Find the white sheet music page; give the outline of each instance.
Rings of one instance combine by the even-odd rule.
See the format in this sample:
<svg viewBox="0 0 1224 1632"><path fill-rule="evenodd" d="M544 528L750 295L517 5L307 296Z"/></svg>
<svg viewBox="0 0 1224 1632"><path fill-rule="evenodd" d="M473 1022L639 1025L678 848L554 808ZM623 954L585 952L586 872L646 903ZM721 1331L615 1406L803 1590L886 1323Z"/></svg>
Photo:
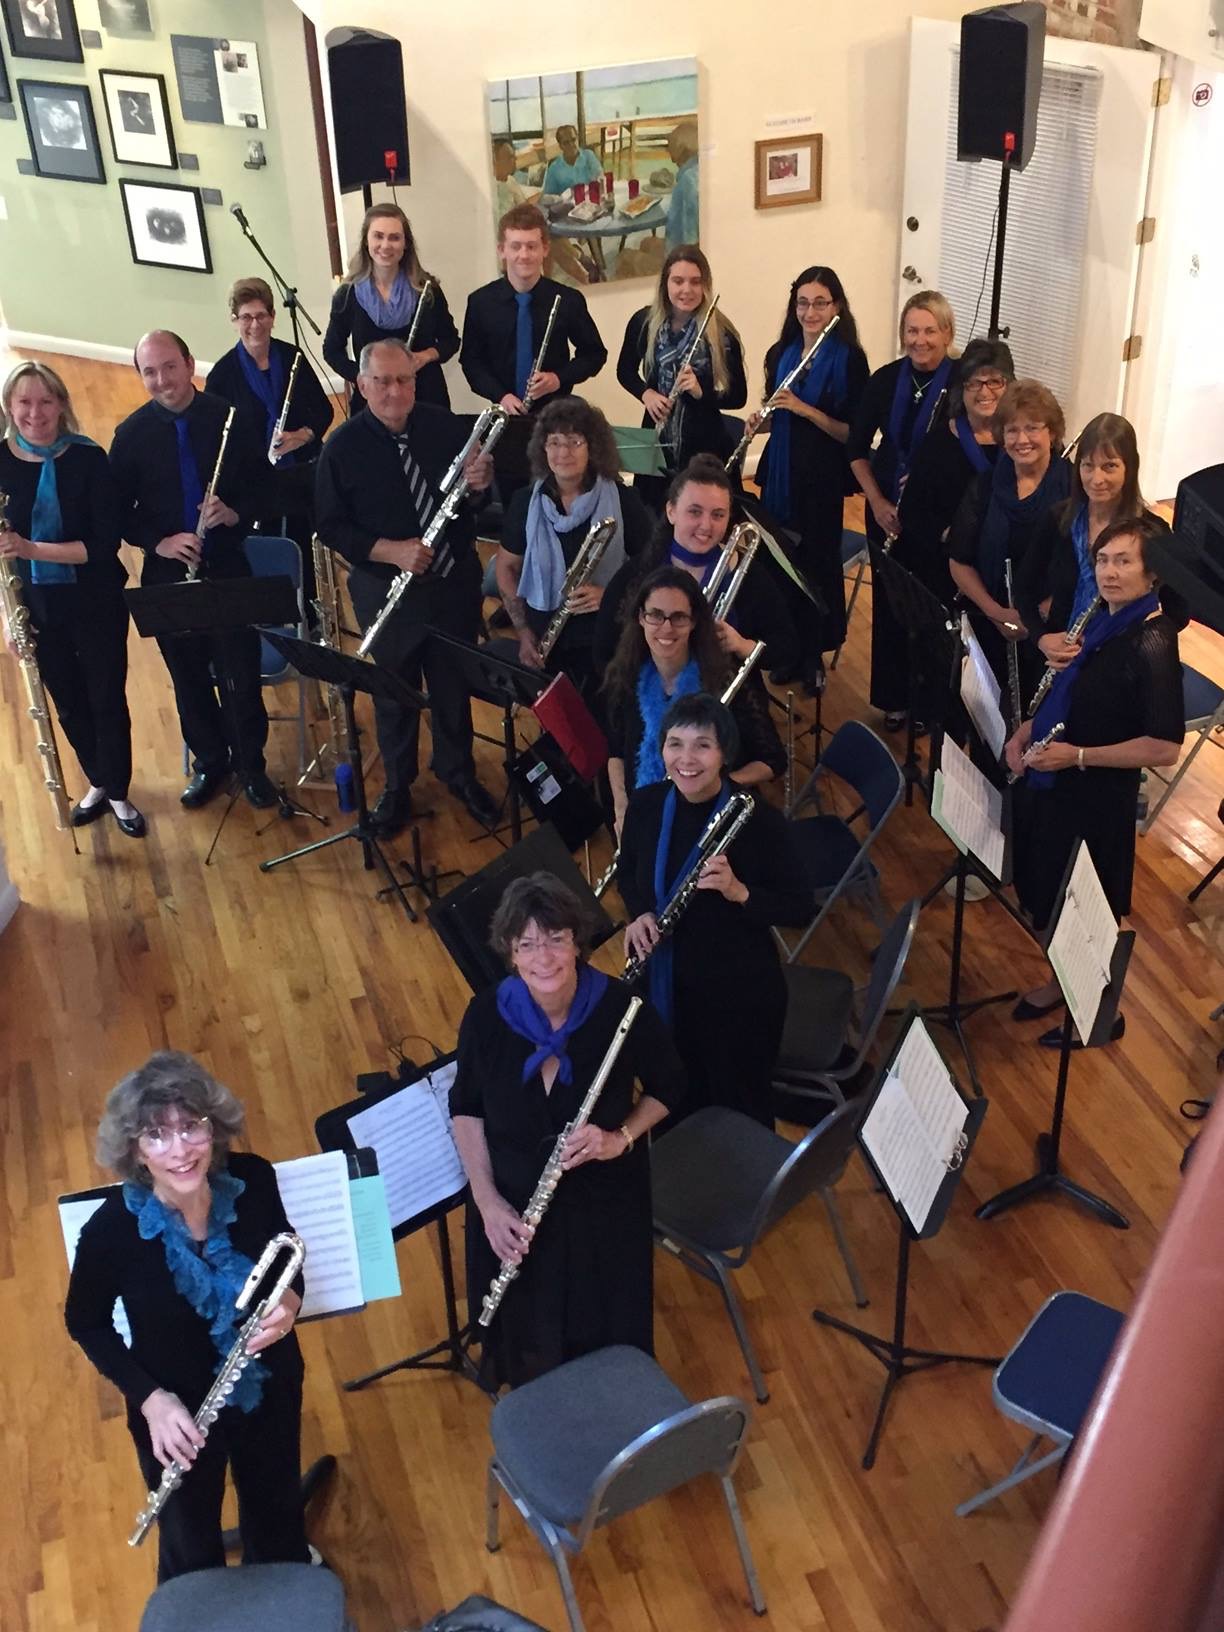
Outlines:
<svg viewBox="0 0 1224 1632"><path fill-rule="evenodd" d="M1003 800L1001 791L993 786L954 741L944 736L941 754L942 787L938 810L933 803L932 815L947 832L981 862L995 879L1002 879L1005 859L1005 841L1003 829Z"/></svg>
<svg viewBox="0 0 1224 1632"><path fill-rule="evenodd" d="M372 1146L377 1153L393 1229L432 1206L461 1192L467 1181L450 1128L449 1113L425 1079L406 1086L349 1117L348 1125L358 1146ZM436 1075L443 1076L447 1068L441 1067Z"/></svg>
<svg viewBox="0 0 1224 1632"><path fill-rule="evenodd" d="M278 1186L291 1227L306 1243L305 1296L299 1318L303 1320L361 1308L365 1304L349 1190L347 1156L342 1152L334 1151L274 1164Z"/></svg>
<svg viewBox="0 0 1224 1632"><path fill-rule="evenodd" d="M1069 888L1095 956L1107 981L1110 976L1118 935L1118 925L1086 845L1081 841L1070 879Z"/></svg>
<svg viewBox="0 0 1224 1632"><path fill-rule="evenodd" d="M956 1158L969 1112L921 1018L913 1020L886 1079L863 1124L861 1137L889 1192L901 1206L915 1231L921 1233L941 1186Z"/></svg>
<svg viewBox="0 0 1224 1632"><path fill-rule="evenodd" d="M997 758L1001 758L1006 738L1006 727L1000 707L1000 686L973 631L967 614L961 614L961 638L965 648L961 677L961 698L972 721L984 743Z"/></svg>
<svg viewBox="0 0 1224 1632"><path fill-rule="evenodd" d="M1101 997L1110 980L1112 960L1117 940L1117 924L1085 845L1081 842L1049 948L1049 957L1081 1040L1086 1046L1098 1013Z"/></svg>

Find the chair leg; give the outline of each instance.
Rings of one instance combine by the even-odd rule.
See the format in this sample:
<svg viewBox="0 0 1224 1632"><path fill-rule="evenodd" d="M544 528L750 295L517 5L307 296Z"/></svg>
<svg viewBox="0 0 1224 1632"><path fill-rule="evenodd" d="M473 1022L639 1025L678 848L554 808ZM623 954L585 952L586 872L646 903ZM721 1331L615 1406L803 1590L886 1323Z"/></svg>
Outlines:
<svg viewBox="0 0 1224 1632"><path fill-rule="evenodd" d="M851 1253L832 1187L824 1186L820 1192L826 1208L837 1245L843 1261L857 1308L865 1308L868 1304L868 1299L856 1265Z"/></svg>
<svg viewBox="0 0 1224 1632"><path fill-rule="evenodd" d="M1033 1454L1042 1441L1043 1436L1039 1434L1032 1439L1014 1468L1005 1478L957 1506L955 1512L957 1516L965 1516L1045 1469L1058 1463L1065 1455L1070 1442L1058 1444L1043 1457L1031 1461Z"/></svg>
<svg viewBox="0 0 1224 1632"><path fill-rule="evenodd" d="M1191 748L1178 765L1172 777L1166 780L1163 792L1140 824L1138 830L1141 835L1146 835L1157 819L1165 805L1172 796L1204 744L1210 737L1212 729L1216 728L1214 724L1200 732Z"/></svg>
<svg viewBox="0 0 1224 1632"><path fill-rule="evenodd" d="M549 1541L549 1549L559 1580L571 1632L585 1632L584 1624L578 1604L567 1560L561 1546L555 1542Z"/></svg>
<svg viewBox="0 0 1224 1632"><path fill-rule="evenodd" d="M757 1359L744 1317L726 1269L716 1261L711 1264L717 1276L718 1284L735 1331L748 1369L758 1403L766 1403L769 1398L769 1392Z"/></svg>
<svg viewBox="0 0 1224 1632"><path fill-rule="evenodd" d="M721 1482L750 1596L752 1607L757 1615L766 1614L766 1603L761 1590L738 1502L730 1475L722 1475Z"/></svg>
<svg viewBox="0 0 1224 1632"><path fill-rule="evenodd" d="M491 1458L487 1472L486 1507L486 1549L491 1553L497 1552L500 1546L499 1527L500 1487L494 1468L494 1463Z"/></svg>
<svg viewBox="0 0 1224 1632"><path fill-rule="evenodd" d="M795 963L812 936L821 925L834 903L840 897L840 890L834 888L822 904L816 916L804 931L794 949L788 947L786 961L790 963Z"/></svg>

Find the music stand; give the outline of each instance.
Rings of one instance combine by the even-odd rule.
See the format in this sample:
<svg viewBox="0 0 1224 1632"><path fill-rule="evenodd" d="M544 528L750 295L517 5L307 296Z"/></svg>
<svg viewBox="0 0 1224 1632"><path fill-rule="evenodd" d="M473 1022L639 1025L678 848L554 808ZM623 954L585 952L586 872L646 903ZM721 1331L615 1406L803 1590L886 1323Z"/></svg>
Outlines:
<svg viewBox="0 0 1224 1632"><path fill-rule="evenodd" d="M1007 1188L977 1207L976 1217L986 1220L1038 1195L1051 1192L1066 1195L1115 1228L1129 1229L1129 1219L1110 1203L1067 1177L1060 1169L1059 1160L1074 1028L1079 1029L1084 1046L1099 1046L1109 1041L1118 1012L1125 977L1135 941L1134 931L1119 932L1099 884L1086 845L1079 840L1067 865L1044 944L1067 1001L1062 1029L1056 1090L1050 1129L1036 1138L1037 1172L1028 1179ZM1094 980L1086 992L1082 981L1085 959L1066 956L1077 947L1084 951L1092 947L1106 983L1096 995ZM1105 943L1097 947L1089 928L1099 926Z"/></svg>
<svg viewBox="0 0 1224 1632"><path fill-rule="evenodd" d="M886 1378L862 1462L864 1470L874 1465L891 1395L906 1376L951 1362L997 1366L1000 1358L915 1348L906 1343L910 1243L934 1237L943 1225L988 1106L986 1100L966 1101L955 1079L927 1033L916 1005L910 1005L869 1099L858 1132L858 1146L898 1215L899 1234L893 1331L889 1339L816 1309L812 1319L856 1340L886 1369ZM940 1153L941 1120L954 1100L961 1102L953 1118L962 1127L948 1155ZM882 1114L873 1114L887 1090L890 1108ZM932 1164L939 1170L937 1188L930 1190ZM913 1186L928 1181L925 1199ZM912 1094L907 1079L920 1074ZM938 1093L932 1090L933 1079L939 1079Z"/></svg>
<svg viewBox="0 0 1224 1632"><path fill-rule="evenodd" d="M375 834L368 807L358 725L355 716L355 696L359 692L421 710L428 706L426 698L391 672L365 660L335 650L330 647L267 631L265 637L302 676L334 687L342 699L348 749L357 806L357 822L342 831L259 864L263 872L348 839L361 843L365 870L380 866L390 892L395 895L412 923L419 921ZM419 889L429 898L436 894L435 879L422 869L419 829L413 824L413 863L408 865L410 887Z"/></svg>
<svg viewBox="0 0 1224 1632"><path fill-rule="evenodd" d="M960 650L956 623L937 595L882 546L868 543L873 585L882 584L892 615L905 632L908 652L909 696L906 757L902 768L906 783L905 806L912 806L914 788L923 786L923 772L916 748L917 736L916 721L919 715L930 728L946 722Z"/></svg>

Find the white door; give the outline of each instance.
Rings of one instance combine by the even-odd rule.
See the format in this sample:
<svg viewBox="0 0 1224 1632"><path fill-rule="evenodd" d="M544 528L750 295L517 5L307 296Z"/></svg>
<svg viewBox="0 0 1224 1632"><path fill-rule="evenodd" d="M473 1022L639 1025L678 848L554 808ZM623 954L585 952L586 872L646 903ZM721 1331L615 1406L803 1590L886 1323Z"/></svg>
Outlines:
<svg viewBox="0 0 1224 1632"><path fill-rule="evenodd" d="M1047 79L1037 153L1028 170L1012 176L1000 319L1009 335L1018 373L1059 378L1069 437L1097 412L1122 410L1126 366L1122 349L1130 332L1140 254L1135 232L1143 214L1154 115L1153 91L1162 60L1155 54L1048 37L1045 43ZM915 18L912 23L905 173L898 275L899 304L920 287L965 286L966 257L973 259L972 290L955 298L959 345L988 329L992 267L986 256L1000 167L992 162L957 164L953 123L959 44L959 23ZM1050 184L1048 161L1042 204L1034 192L1043 142L1066 142L1066 185ZM1054 269L1043 261L1036 242L1042 230L1070 250L1056 256L1067 294L1052 303L1049 291ZM982 293L976 324L970 327L979 287ZM969 221L964 200L977 201ZM1032 175L1027 203L1022 193Z"/></svg>

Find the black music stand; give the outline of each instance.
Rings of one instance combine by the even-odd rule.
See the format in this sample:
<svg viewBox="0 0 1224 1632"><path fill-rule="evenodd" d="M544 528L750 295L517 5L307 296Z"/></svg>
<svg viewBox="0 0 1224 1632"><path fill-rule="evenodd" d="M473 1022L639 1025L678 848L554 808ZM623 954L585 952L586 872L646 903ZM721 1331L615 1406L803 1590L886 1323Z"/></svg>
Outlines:
<svg viewBox="0 0 1224 1632"><path fill-rule="evenodd" d="M1061 1038L1058 1074L1051 1126L1036 1139L1037 1172L1028 1179L1006 1188L979 1206L974 1216L988 1220L1031 1198L1052 1192L1070 1197L1108 1224L1121 1230L1131 1227L1128 1218L1109 1202L1067 1177L1060 1169L1059 1160L1073 1038L1073 1016L1069 1003L1065 1009ZM1135 942L1134 931L1119 931L1112 950L1109 981L1100 998L1086 1046L1101 1046L1109 1041L1118 1013L1125 977ZM1068 887L1083 840L1076 844L1066 870L1044 942L1047 952L1062 914L1068 905Z"/></svg>
<svg viewBox="0 0 1224 1632"><path fill-rule="evenodd" d="M208 578L127 589L123 593L138 632L143 638L207 633L217 636L222 647L224 672L219 688L230 737L232 789L205 859L205 866L210 865L223 828L239 796L241 786L236 763L239 736L236 695L228 658L228 635L261 624L296 625L300 614L297 591L291 578L280 574L219 579ZM291 798L282 784L277 786L278 812L286 820L295 814L309 815L327 826L327 820ZM269 631L262 631L273 644L277 637Z"/></svg>
<svg viewBox="0 0 1224 1632"><path fill-rule="evenodd" d="M395 894L411 923L419 921L374 832L367 801L359 731L355 715L355 696L359 692L421 710L428 706L426 698L386 669L323 645L269 632L266 637L300 675L334 687L343 701L349 760L357 805L357 822L342 831L259 864L262 872L348 839L361 843L365 870L373 870L377 863L386 878L389 893ZM417 888L429 898L436 894L435 879L422 866L419 830L413 823L413 862L409 866L409 887Z"/></svg>
<svg viewBox="0 0 1224 1632"><path fill-rule="evenodd" d="M915 1022L920 1018L916 1005L909 1006L876 1084L868 1097L858 1136L860 1150L897 1214L899 1235L893 1331L891 1338L883 1337L819 1310L812 1311L812 1319L857 1341L885 1368L886 1378L861 1466L868 1471L874 1464L893 1390L909 1375L952 1362L997 1367L1000 1358L915 1348L906 1343L909 1263L911 1242L933 1238L943 1225L989 1103L981 1098L965 1104L964 1142L955 1166L949 1166L921 1227L916 1227L902 1201L897 1198L873 1155L870 1138L864 1138L864 1126L874 1104L889 1079L898 1056ZM964 1097L950 1070L948 1075L959 1096Z"/></svg>
<svg viewBox="0 0 1224 1632"><path fill-rule="evenodd" d="M947 720L961 650L957 625L946 607L930 589L882 546L868 543L873 585L882 584L892 615L905 632L908 651L909 698L906 757L902 767L906 785L905 806L912 806L914 787L923 787L924 777L916 746L917 738L916 719L920 716L932 731Z"/></svg>

